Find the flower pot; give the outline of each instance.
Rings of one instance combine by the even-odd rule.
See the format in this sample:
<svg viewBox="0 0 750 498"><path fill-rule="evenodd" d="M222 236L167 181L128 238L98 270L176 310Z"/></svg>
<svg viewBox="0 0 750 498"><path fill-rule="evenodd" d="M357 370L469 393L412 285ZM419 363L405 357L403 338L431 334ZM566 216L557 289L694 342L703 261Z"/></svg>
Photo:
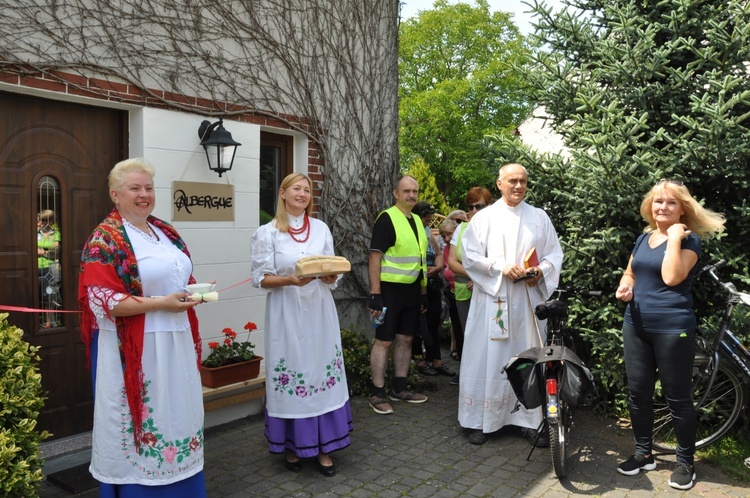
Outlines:
<svg viewBox="0 0 750 498"><path fill-rule="evenodd" d="M257 356L252 359L247 361L213 368L201 365L200 372L201 382L203 386L211 388L216 388L231 384L240 382L258 377L260 370L260 363L264 357Z"/></svg>

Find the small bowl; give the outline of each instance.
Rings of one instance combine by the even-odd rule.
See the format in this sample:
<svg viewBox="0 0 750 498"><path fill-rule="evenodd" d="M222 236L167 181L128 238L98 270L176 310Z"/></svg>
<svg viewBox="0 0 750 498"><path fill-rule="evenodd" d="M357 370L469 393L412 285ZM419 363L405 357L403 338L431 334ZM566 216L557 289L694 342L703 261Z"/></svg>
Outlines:
<svg viewBox="0 0 750 498"><path fill-rule="evenodd" d="M207 283L198 283L194 284L189 284L184 287L191 294L200 293L198 294L203 294L207 293L211 291L215 288L215 284Z"/></svg>

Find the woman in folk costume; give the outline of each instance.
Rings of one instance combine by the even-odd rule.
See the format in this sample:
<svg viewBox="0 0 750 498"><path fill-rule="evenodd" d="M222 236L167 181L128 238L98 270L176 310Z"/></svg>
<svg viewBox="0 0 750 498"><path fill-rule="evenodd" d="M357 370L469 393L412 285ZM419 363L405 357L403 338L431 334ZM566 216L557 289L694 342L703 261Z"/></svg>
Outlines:
<svg viewBox="0 0 750 498"><path fill-rule="evenodd" d="M83 340L90 355L95 402L90 472L100 483L100 496L121 498L174 496L202 498L206 496L203 468L203 404L199 373L200 339L194 305L183 288L191 279L192 264L185 244L172 226L152 216L155 199L153 180L154 169L142 159L129 159L116 164L109 176L109 189L115 208L92 233L83 248L78 296Z"/></svg>
<svg viewBox="0 0 750 498"><path fill-rule="evenodd" d="M271 453L285 453L285 465L291 472L300 472L303 458L316 457L320 472L325 476L335 475L335 467L328 453L350 445L349 433L352 429L352 419L344 367L338 316L331 292L338 280L337 275L301 278L295 275L295 264L302 257L316 255L334 255L332 234L326 224L309 216L312 210L312 182L304 174L292 173L284 179L280 188L274 221L260 227L252 238L252 273L254 286L267 290L265 333L265 357L267 371L273 374L267 379L266 434Z"/></svg>

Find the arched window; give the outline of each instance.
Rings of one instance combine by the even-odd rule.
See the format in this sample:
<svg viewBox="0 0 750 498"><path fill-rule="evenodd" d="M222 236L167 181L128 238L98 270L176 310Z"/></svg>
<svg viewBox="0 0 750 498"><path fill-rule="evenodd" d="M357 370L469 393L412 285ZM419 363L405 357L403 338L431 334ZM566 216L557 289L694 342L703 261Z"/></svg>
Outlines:
<svg viewBox="0 0 750 498"><path fill-rule="evenodd" d="M37 261L39 288L39 297L38 308L53 311L40 314L40 328L52 328L62 326L61 314L54 312L62 308L61 286L62 282L61 260L62 254L61 247L63 242L60 229L61 210L60 193L60 184L56 179L50 176L44 176L39 181L37 188Z"/></svg>

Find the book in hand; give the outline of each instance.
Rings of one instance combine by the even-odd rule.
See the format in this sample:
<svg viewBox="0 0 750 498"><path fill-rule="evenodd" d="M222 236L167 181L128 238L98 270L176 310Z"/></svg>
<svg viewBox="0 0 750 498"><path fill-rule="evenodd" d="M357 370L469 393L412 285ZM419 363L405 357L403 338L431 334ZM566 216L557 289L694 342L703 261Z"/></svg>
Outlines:
<svg viewBox="0 0 750 498"><path fill-rule="evenodd" d="M535 247L532 247L526 254L523 261L524 263L524 268L539 267L539 262L537 254Z"/></svg>

